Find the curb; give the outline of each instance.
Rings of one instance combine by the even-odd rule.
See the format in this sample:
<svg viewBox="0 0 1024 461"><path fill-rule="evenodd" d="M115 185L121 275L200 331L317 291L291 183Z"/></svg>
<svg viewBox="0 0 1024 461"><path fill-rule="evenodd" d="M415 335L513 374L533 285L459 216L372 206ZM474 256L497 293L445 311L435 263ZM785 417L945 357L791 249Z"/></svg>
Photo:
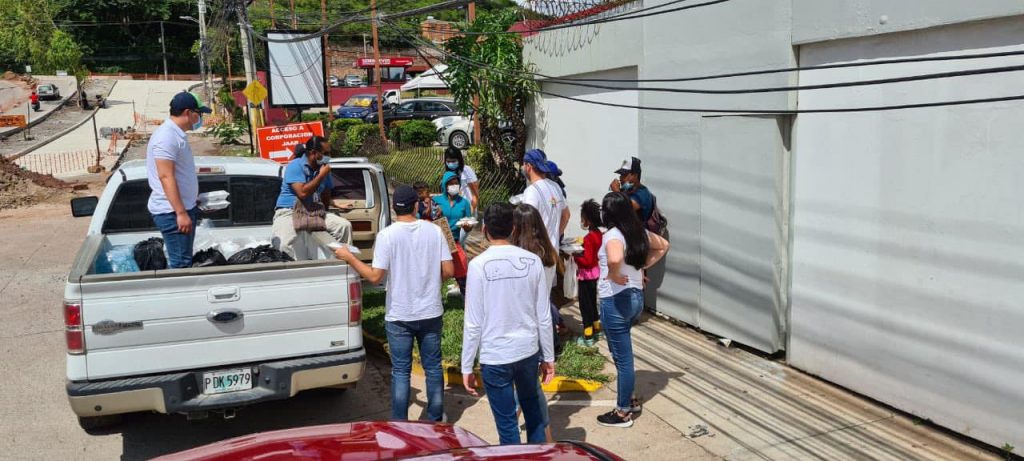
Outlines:
<svg viewBox="0 0 1024 461"><path fill-rule="evenodd" d="M556 375L550 382L541 386L542 390L547 393L570 392L582 392L591 393L599 391L605 385L597 381L571 378ZM460 365L442 361L442 365L446 384L462 382L462 374ZM364 348L368 342L379 348L386 353L388 352L386 341L370 334L363 330ZM421 377L426 375L418 359L418 355L414 349L414 359L411 372ZM478 368L475 372L479 381L483 382Z"/></svg>
<svg viewBox="0 0 1024 461"><path fill-rule="evenodd" d="M15 160L28 154L64 136L77 129L89 121L94 117L99 109L95 108L86 118L79 122L54 135L47 139L27 148L21 150L10 155L8 159Z"/></svg>

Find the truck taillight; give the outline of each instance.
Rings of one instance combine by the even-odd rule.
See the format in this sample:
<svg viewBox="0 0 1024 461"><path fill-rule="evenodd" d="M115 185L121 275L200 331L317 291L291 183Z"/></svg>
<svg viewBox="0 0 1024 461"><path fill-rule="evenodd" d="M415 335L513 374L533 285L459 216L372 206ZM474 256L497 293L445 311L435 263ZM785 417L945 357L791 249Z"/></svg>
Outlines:
<svg viewBox="0 0 1024 461"><path fill-rule="evenodd" d="M361 281L356 281L349 284L349 327L359 326L361 322L362 294L361 285Z"/></svg>
<svg viewBox="0 0 1024 461"><path fill-rule="evenodd" d="M85 352L83 323L80 303L73 303L65 301L64 306L64 317L66 332L66 337L67 353L74 355L79 355Z"/></svg>

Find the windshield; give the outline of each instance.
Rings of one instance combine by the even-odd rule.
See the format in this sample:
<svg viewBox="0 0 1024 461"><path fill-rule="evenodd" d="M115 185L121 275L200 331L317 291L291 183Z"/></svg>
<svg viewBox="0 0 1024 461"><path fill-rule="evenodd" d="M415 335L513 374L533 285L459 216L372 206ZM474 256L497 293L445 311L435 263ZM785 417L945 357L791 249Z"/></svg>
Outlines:
<svg viewBox="0 0 1024 461"><path fill-rule="evenodd" d="M349 107L370 107L371 102L375 100L375 96L368 95L351 96L344 104L344 106Z"/></svg>

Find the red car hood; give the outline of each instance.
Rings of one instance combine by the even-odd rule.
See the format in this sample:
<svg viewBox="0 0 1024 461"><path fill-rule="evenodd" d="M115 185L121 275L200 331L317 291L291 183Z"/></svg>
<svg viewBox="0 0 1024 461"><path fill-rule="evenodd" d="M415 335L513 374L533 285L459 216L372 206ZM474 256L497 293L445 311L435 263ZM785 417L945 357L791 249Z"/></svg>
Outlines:
<svg viewBox="0 0 1024 461"><path fill-rule="evenodd" d="M307 427L260 433L235 438L158 458L165 461L176 460L201 460L220 461L257 459L264 460L280 460L289 459L350 461L367 460L383 460L404 457L422 456L467 447L487 446L487 442L469 432L449 424L416 422L359 422ZM456 457L443 459L464 459Z"/></svg>

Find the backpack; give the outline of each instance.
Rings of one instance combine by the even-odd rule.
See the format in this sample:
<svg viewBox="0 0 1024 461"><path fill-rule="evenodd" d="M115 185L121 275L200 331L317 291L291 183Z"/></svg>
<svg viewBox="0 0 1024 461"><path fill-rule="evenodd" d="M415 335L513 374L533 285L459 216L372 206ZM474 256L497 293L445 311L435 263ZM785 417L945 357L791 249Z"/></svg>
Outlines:
<svg viewBox="0 0 1024 461"><path fill-rule="evenodd" d="M655 195L651 193L652 201L652 211L650 216L644 223L645 228L649 231L660 236L665 237L667 230L668 222L664 215L660 211L657 205L657 200Z"/></svg>

